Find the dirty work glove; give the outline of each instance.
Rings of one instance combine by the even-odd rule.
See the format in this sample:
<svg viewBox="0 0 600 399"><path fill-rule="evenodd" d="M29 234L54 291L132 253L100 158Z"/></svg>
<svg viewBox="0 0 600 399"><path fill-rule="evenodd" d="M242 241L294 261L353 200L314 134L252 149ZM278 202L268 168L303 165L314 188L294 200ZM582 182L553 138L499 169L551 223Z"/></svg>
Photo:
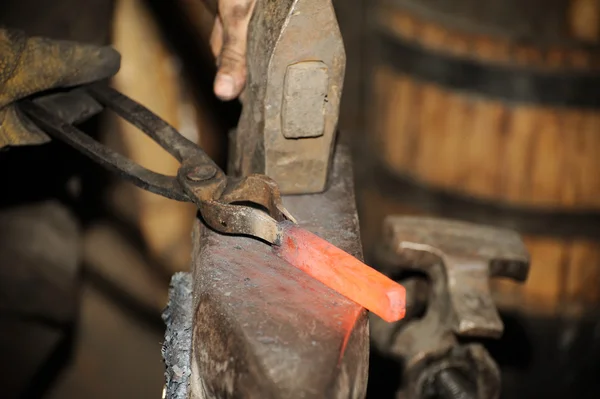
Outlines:
<svg viewBox="0 0 600 399"><path fill-rule="evenodd" d="M234 99L241 94L246 82L247 74L246 55L248 28L254 9L256 0L218 0L218 10L211 36L211 49L217 60L218 69L214 84L215 95L222 100L226 101Z"/></svg>
<svg viewBox="0 0 600 399"><path fill-rule="evenodd" d="M120 54L110 47L100 47L73 42L53 40L39 37L28 37L20 31L0 29L0 147L45 143L51 139L21 115L13 102L29 95L49 89L75 86L108 78L115 74L120 69Z"/></svg>

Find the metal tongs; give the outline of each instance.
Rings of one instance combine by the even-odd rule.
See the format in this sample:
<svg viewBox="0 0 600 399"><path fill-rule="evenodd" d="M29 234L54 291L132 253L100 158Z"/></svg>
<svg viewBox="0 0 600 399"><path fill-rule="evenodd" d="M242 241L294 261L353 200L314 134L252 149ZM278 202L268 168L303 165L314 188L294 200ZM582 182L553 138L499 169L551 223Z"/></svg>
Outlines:
<svg viewBox="0 0 600 399"><path fill-rule="evenodd" d="M179 133L165 121L140 104L101 82L76 89L79 103L93 99L101 106L112 110L148 135L181 163L177 176L168 176L150 171L98 142L61 117L59 112L52 112L48 102L32 100L20 101L19 108L26 116L47 134L68 144L106 168L129 180L139 187L171 199L195 203L203 219L208 226L221 233L252 236L276 245L280 236L280 222L287 220L297 222L283 206L277 183L269 177L257 174L239 178L228 177L202 149Z"/></svg>

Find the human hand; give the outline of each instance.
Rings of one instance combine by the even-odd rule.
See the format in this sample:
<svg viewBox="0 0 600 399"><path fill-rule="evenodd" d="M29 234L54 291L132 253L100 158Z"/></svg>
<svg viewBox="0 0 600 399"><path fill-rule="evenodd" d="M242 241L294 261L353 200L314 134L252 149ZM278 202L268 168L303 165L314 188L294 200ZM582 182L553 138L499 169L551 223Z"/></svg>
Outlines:
<svg viewBox="0 0 600 399"><path fill-rule="evenodd" d="M117 73L120 67L120 54L110 47L101 47L66 41L61 41L38 37L27 37L23 32L12 30L0 29L0 148L7 146L34 144L41 144L49 141L49 137L21 115L14 102L35 93L55 88L76 86L108 78Z"/></svg>
<svg viewBox="0 0 600 399"><path fill-rule="evenodd" d="M253 13L256 0L218 0L218 10L210 41L212 51L217 60L218 71L214 83L214 92L216 96L225 101L233 100L241 94L245 86L247 75L246 57L248 26Z"/></svg>

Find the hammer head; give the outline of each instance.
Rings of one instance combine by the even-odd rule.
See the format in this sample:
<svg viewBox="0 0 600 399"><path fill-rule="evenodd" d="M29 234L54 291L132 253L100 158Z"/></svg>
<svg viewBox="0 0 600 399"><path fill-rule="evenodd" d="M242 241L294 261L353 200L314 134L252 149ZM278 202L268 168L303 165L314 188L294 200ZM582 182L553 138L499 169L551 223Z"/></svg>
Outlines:
<svg viewBox="0 0 600 399"><path fill-rule="evenodd" d="M232 145L235 175L245 176L254 173L264 174L277 181L282 194L306 194L323 192L327 186L336 135L346 62L345 50L332 0L292 0L264 1L257 1L249 29L247 58L248 70L248 81L243 110Z"/></svg>

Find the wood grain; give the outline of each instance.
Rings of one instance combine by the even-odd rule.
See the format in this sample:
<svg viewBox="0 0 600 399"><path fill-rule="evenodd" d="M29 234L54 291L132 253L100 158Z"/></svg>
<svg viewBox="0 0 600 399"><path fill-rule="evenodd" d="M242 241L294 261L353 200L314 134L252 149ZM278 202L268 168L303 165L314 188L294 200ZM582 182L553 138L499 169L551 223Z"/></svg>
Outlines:
<svg viewBox="0 0 600 399"><path fill-rule="evenodd" d="M424 182L476 197L528 206L579 210L600 208L600 159L597 155L600 148L600 113L594 111L507 104L496 100L450 91L433 84L418 82L381 64L374 72L372 91L376 93L371 114L377 119L372 126L377 126L372 132L382 159L390 168L400 174L407 174Z"/></svg>

